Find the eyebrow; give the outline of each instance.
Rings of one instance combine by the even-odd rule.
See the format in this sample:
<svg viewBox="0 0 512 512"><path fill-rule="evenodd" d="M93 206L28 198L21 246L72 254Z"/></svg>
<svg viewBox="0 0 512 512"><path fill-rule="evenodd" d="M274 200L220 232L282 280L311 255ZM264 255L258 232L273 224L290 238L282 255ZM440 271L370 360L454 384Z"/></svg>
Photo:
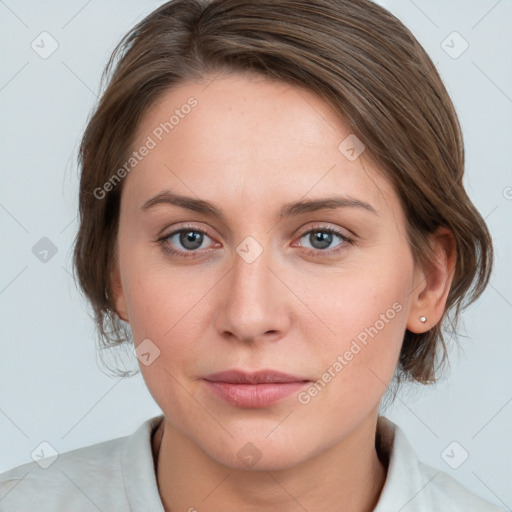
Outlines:
<svg viewBox="0 0 512 512"><path fill-rule="evenodd" d="M328 197L311 200L301 200L284 205L278 214L278 218L282 218L309 213L324 209L351 208L356 208L368 211L378 216L378 214L374 207L368 203L349 196L332 195ZM227 224L227 218L225 213L222 209L207 201L191 197L179 195L167 190L159 193L148 200L141 207L141 211L146 211L157 205L168 204L208 215L217 217Z"/></svg>

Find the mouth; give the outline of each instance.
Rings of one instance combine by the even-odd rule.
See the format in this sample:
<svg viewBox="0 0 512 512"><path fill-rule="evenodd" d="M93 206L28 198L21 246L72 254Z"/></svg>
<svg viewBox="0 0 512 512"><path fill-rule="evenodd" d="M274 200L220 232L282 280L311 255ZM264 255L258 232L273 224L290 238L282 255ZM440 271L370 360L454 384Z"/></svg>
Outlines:
<svg viewBox="0 0 512 512"><path fill-rule="evenodd" d="M255 372L246 372L239 370L231 370L212 374L203 378L209 391L233 406L245 408L261 408L270 406L297 392L311 381L303 377L288 374L272 370L263 370Z"/></svg>

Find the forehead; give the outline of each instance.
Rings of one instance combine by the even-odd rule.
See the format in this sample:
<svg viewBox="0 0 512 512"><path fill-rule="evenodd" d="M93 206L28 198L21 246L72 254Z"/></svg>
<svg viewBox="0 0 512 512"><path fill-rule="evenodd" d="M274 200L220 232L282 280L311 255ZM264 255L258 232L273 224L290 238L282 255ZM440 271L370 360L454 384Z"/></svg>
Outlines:
<svg viewBox="0 0 512 512"><path fill-rule="evenodd" d="M150 147L128 176L123 195L127 194L140 206L144 200L166 188L189 195L229 202L237 198L247 205L270 205L273 200L283 202L335 193L356 196L373 203L376 209L399 207L396 195L388 182L363 151L358 158L354 158L362 147L342 118L320 97L309 91L285 83L248 75L233 74L197 82L186 82L166 92L146 113L139 124L132 150L137 151L145 146Z"/></svg>

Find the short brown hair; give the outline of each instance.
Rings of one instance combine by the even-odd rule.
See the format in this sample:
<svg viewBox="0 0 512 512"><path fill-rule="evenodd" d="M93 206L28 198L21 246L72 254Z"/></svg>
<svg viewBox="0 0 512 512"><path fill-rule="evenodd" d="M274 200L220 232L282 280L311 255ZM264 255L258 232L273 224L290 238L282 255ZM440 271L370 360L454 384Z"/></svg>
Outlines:
<svg viewBox="0 0 512 512"><path fill-rule="evenodd" d="M125 35L114 51L104 71L103 80L109 81L84 133L79 152L81 171L79 198L80 225L74 251L74 267L82 290L92 305L101 348L129 341L129 333L116 313L112 300L110 277L116 258L115 249L119 219L122 182L100 200L95 193L127 159L140 118L157 99L176 84L222 72L251 72L311 90L332 105L366 147L368 153L390 180L399 196L406 216L408 237L415 262L426 264L432 259L427 237L443 225L453 233L456 246L456 259L453 279L442 321L426 333L418 334L406 331L396 374L398 378L426 383L435 381L437 371L446 358L446 347L442 330L444 324L455 328L460 311L480 295L488 282L493 260L492 241L484 221L463 188L464 152L461 130L453 104L430 58L409 30L388 11L367 0L175 0L163 4Z"/></svg>

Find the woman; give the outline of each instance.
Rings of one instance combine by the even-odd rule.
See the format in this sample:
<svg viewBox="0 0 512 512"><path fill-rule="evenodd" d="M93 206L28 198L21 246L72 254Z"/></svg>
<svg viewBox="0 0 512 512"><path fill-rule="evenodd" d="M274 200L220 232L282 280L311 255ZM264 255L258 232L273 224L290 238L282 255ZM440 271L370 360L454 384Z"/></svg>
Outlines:
<svg viewBox="0 0 512 512"><path fill-rule="evenodd" d="M80 226L75 245L75 267L80 285L93 307L103 344L134 342L144 380L163 414L144 423L133 435L62 454L52 466L23 465L2 475L3 510L62 510L259 511L332 510L363 511L500 510L468 491L448 475L419 462L399 427L378 413L385 390L394 381L434 382L446 352L441 327L451 311L454 322L461 307L479 297L488 282L492 261L492 244L486 225L463 189L463 144L456 113L432 62L410 32L390 13L366 0L258 0L176 0L162 5L125 36L109 63L110 80L85 132L81 145Z"/></svg>

